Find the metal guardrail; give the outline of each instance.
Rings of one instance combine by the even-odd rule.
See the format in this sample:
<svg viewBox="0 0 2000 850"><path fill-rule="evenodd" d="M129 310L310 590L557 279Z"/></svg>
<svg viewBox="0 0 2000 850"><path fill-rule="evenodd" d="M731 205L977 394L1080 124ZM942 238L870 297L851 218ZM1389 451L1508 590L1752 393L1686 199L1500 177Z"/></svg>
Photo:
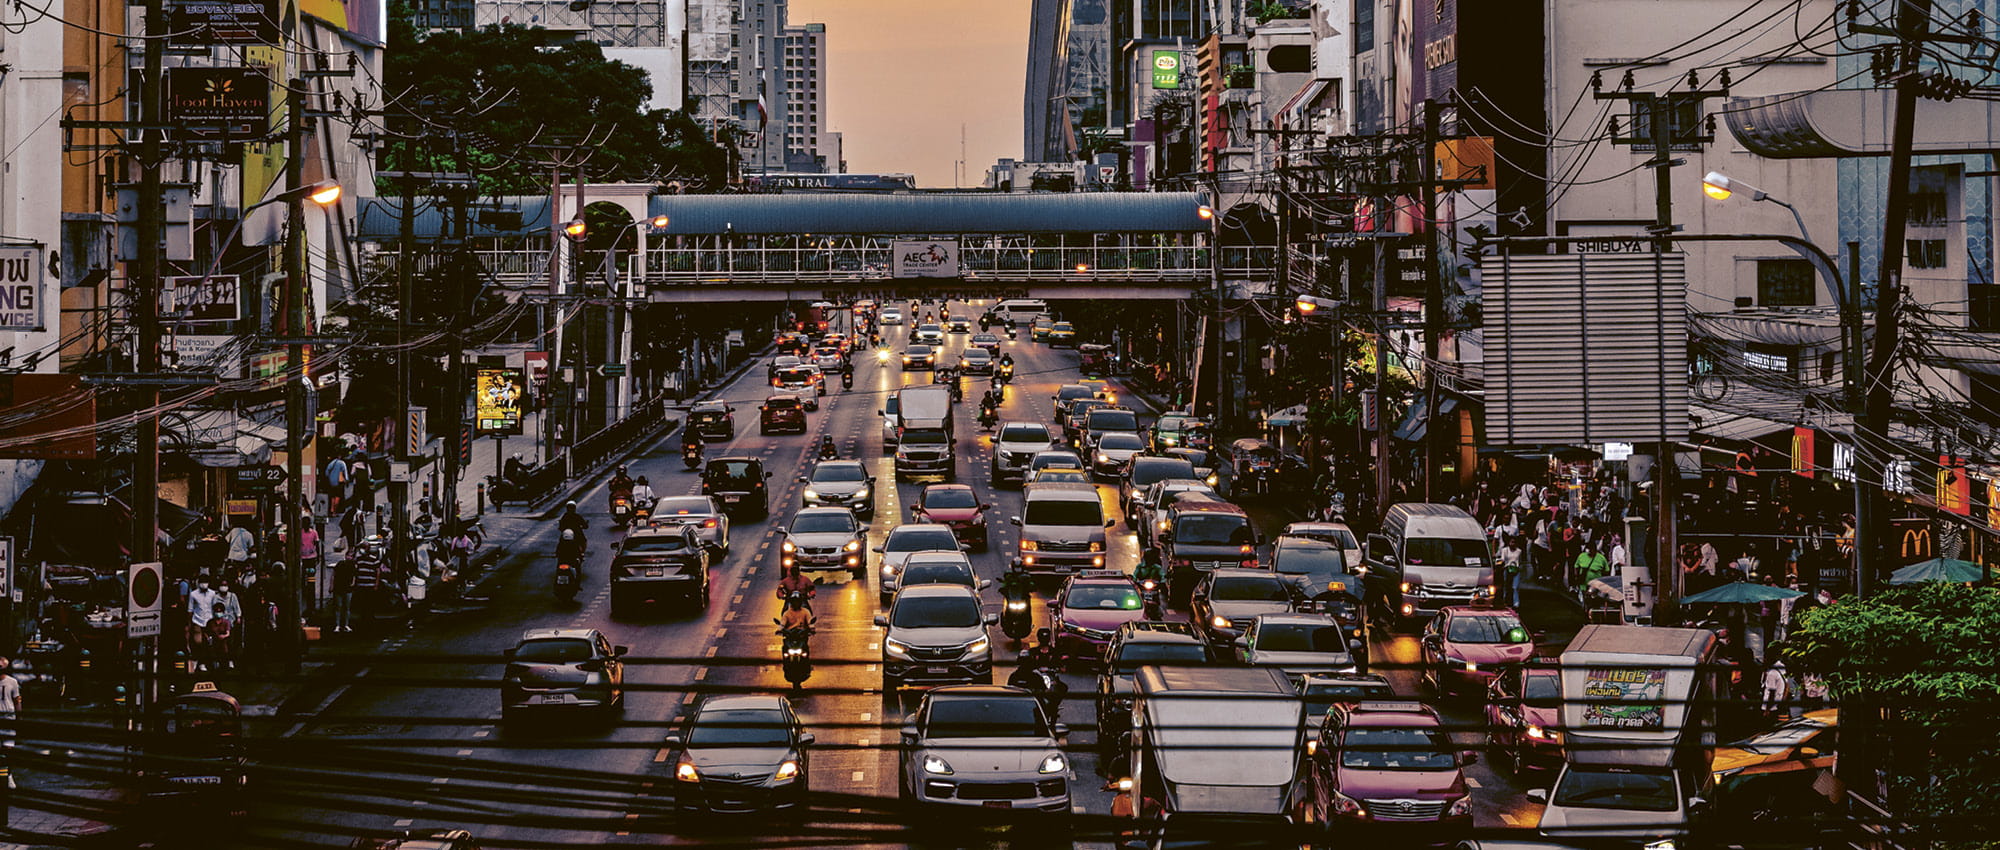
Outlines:
<svg viewBox="0 0 2000 850"><path fill-rule="evenodd" d="M625 418L583 438L539 465L530 468L523 476L524 501L538 505L560 491L569 480L571 472L581 474L596 467L610 457L634 444L651 437L668 423L668 398L661 396L640 404Z"/></svg>

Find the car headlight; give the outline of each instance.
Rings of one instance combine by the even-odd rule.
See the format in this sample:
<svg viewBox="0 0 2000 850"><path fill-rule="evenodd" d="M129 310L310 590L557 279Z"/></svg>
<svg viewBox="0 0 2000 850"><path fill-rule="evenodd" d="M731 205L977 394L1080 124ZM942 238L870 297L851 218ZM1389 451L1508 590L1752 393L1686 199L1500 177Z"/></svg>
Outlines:
<svg viewBox="0 0 2000 850"><path fill-rule="evenodd" d="M1205 480L1205 483L1212 487L1217 485L1218 481L1218 476L1212 472Z"/></svg>
<svg viewBox="0 0 2000 850"><path fill-rule="evenodd" d="M1211 618L1212 627L1219 628L1227 628L1231 625L1231 621L1225 617L1218 615Z"/></svg>
<svg viewBox="0 0 2000 850"><path fill-rule="evenodd" d="M1019 545L1020 551L1038 551L1038 545L1037 541L1029 540L1022 540Z"/></svg>
<svg viewBox="0 0 2000 850"><path fill-rule="evenodd" d="M1538 725L1529 724L1524 731L1525 736L1531 739L1556 743L1560 743L1562 739L1561 731L1546 729Z"/></svg>
<svg viewBox="0 0 2000 850"><path fill-rule="evenodd" d="M1044 774L1049 774L1065 772L1068 768L1067 761L1063 753L1058 752L1050 754L1043 759L1037 772Z"/></svg>
<svg viewBox="0 0 2000 850"><path fill-rule="evenodd" d="M885 563L881 567L881 572L885 578L892 578L897 574L898 570L897 565Z"/></svg>
<svg viewBox="0 0 2000 850"><path fill-rule="evenodd" d="M869 495L869 490L865 487L861 487L854 492L853 498L864 498Z"/></svg>
<svg viewBox="0 0 2000 850"><path fill-rule="evenodd" d="M774 775L774 781L781 782L786 782L796 778L800 772L797 760L787 759L780 764Z"/></svg>
<svg viewBox="0 0 2000 850"><path fill-rule="evenodd" d="M791 553L795 552L797 547L795 545L791 540L787 539L781 543L781 551L785 553Z"/></svg>
<svg viewBox="0 0 2000 850"><path fill-rule="evenodd" d="M885 640L883 646L885 653L891 656L901 658L908 658L909 654L909 648L907 644L894 640Z"/></svg>
<svg viewBox="0 0 2000 850"><path fill-rule="evenodd" d="M953 771L949 764L939 756L926 754L922 761L923 770L927 773L938 775L951 775Z"/></svg>
<svg viewBox="0 0 2000 850"><path fill-rule="evenodd" d="M1653 841L1643 845L1643 850L1676 850L1677 846L1676 841L1671 838L1666 838Z"/></svg>
<svg viewBox="0 0 2000 850"><path fill-rule="evenodd" d="M1453 800L1448 807L1445 816L1454 817L1469 816L1471 812L1471 799L1468 795Z"/></svg>
<svg viewBox="0 0 2000 850"><path fill-rule="evenodd" d="M1091 542L1089 545L1089 552L1100 552L1103 548L1103 542Z"/></svg>
<svg viewBox="0 0 2000 850"><path fill-rule="evenodd" d="M807 500L817 500L820 496L814 488L806 488L803 492L803 497Z"/></svg>
<svg viewBox="0 0 2000 850"><path fill-rule="evenodd" d="M846 544L845 551L852 552L859 551L861 547L861 541L855 540Z"/></svg>
<svg viewBox="0 0 2000 850"><path fill-rule="evenodd" d="M676 777L679 781L690 782L698 782L700 778L698 771L695 766L691 762L683 761L678 764L676 771Z"/></svg>
<svg viewBox="0 0 2000 850"><path fill-rule="evenodd" d="M1360 802L1337 791L1329 790L1330 804L1333 812L1345 815L1354 815L1363 813L1364 809Z"/></svg>
<svg viewBox="0 0 2000 850"><path fill-rule="evenodd" d="M1169 530L1170 524L1168 520L1163 519L1157 522L1157 527L1159 531L1165 531Z"/></svg>
<svg viewBox="0 0 2000 850"><path fill-rule="evenodd" d="M1399 587L1401 592L1406 593L1410 592L1412 588L1412 584L1406 581L1400 583Z"/></svg>
<svg viewBox="0 0 2000 850"><path fill-rule="evenodd" d="M969 655L979 655L988 652L990 648L990 641L986 638L980 638L967 645L966 652Z"/></svg>
<svg viewBox="0 0 2000 850"><path fill-rule="evenodd" d="M1097 462L1100 464L1107 464L1111 462L1110 456L1104 453L1100 452L1097 455Z"/></svg>

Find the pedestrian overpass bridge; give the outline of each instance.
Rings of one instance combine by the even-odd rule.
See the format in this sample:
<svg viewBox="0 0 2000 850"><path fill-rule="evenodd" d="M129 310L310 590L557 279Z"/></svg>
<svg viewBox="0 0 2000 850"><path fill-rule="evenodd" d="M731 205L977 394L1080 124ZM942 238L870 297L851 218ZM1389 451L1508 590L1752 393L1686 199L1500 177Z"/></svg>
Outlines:
<svg viewBox="0 0 2000 850"><path fill-rule="evenodd" d="M422 204L409 223L413 237L428 242L449 227L477 241L481 262L496 281L510 288L568 290L573 282L602 283L608 278L655 303L907 300L915 297L1176 300L1222 285L1237 293L1267 287L1274 273L1271 247L1214 247L1215 214L1198 193L970 193L665 195L622 184L584 187L585 206L601 219L608 203L624 214L621 232L578 246L560 239L551 262L550 224L577 218L573 186L556 201L558 213L550 215L550 198L511 198L515 213L491 218L515 227L483 229L477 220L453 226L433 204ZM363 238L388 250L378 255L391 264L402 226L399 198L364 199L359 223ZM667 219L664 228L650 226L659 215Z"/></svg>

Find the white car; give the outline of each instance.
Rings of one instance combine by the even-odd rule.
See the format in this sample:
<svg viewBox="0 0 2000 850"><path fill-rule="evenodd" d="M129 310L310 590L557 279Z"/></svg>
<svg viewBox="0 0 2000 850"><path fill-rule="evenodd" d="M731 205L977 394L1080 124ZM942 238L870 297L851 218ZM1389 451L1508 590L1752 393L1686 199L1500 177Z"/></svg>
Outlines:
<svg viewBox="0 0 2000 850"><path fill-rule="evenodd" d="M902 310L898 307L884 307L880 310L879 317L879 324L884 325L902 325L904 321Z"/></svg>
<svg viewBox="0 0 2000 850"><path fill-rule="evenodd" d="M944 686L928 692L902 729L901 797L905 800L929 805L985 806L997 803L1014 810L1030 809L1061 814L1070 812L1073 772L1059 741L1068 731L1063 724L1048 721L1037 697L1019 689L986 685Z"/></svg>
<svg viewBox="0 0 2000 850"><path fill-rule="evenodd" d="M1363 564L1361 546L1355 534L1344 522L1294 522L1285 527L1280 535L1302 536L1324 541L1341 549L1344 562L1351 569Z"/></svg>
<svg viewBox="0 0 2000 850"><path fill-rule="evenodd" d="M711 496L680 496L658 498L653 509L652 522L659 524L673 522L693 527L702 543L717 554L727 554L730 549L730 525L728 517Z"/></svg>
<svg viewBox="0 0 2000 850"><path fill-rule="evenodd" d="M1182 492L1199 492L1214 495L1215 491L1204 481L1192 479L1165 479L1152 483L1135 501L1135 521L1133 526L1144 548L1156 549L1161 547L1160 533L1165 530L1159 526L1165 521L1167 509L1173 504L1175 496Z"/></svg>
<svg viewBox="0 0 2000 850"><path fill-rule="evenodd" d="M885 602L893 596L898 587L901 571L909 557L915 553L931 551L960 552L965 551L948 525L937 523L912 523L899 526L890 531L881 546L874 547L873 551L878 555L877 569L880 577L880 593Z"/></svg>

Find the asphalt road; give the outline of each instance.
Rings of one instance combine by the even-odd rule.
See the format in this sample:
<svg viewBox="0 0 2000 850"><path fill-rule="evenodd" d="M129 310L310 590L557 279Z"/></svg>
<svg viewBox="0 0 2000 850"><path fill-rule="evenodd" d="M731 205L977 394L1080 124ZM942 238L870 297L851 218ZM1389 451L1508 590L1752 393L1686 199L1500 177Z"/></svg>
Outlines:
<svg viewBox="0 0 2000 850"><path fill-rule="evenodd" d="M896 802L898 729L917 696L881 693L879 599L872 556L868 579L819 587L813 677L791 700L817 738L809 770L817 804L801 821L689 822L670 814L673 759L663 740L704 693L791 692L775 664L779 530L799 506L799 484L820 434L832 434L845 457L865 460L877 478L871 548L905 516L921 485L895 483L877 415L884 394L906 384L928 382L928 373L909 374L858 353L854 390L830 389L805 436L757 436L755 405L766 395L763 370L754 368L715 396L737 403L737 438L707 453L760 456L771 470L771 519L733 523L731 553L713 569L711 604L704 613L648 612L612 618L606 578L613 536L601 484L578 502L593 525L584 589L575 603L560 603L549 593L555 523L491 519L492 534L518 534L510 555L477 590L482 600L382 639L312 719L256 742L262 771L242 847L343 846L356 834L381 835L412 828L463 827L492 847L729 843L735 846L1009 846L1008 831L965 824L951 811L910 812ZM597 628L629 650L623 720L615 725L557 721L526 729L499 726L500 655L528 628ZM959 476L991 503L991 548L971 556L981 577L999 579L1015 539L1006 517L1020 513L1019 489L993 490L986 475L991 441L976 428L977 404L958 405ZM1053 389L1076 376L1076 354L1027 342L1025 331L1006 347L1019 364L1001 418L1049 421ZM1073 673L1062 721L1069 724L1076 804L1088 813L1109 813L1112 799L1097 771L1091 677ZM1525 785L1504 769L1484 761L1471 769L1479 827L1532 826L1536 808L1521 798ZM661 444L632 460L633 475L647 475L662 495L699 492L696 476L682 471L676 445ZM1479 706L1448 703L1443 709L1463 747L1479 747ZM1375 639L1378 668L1416 660L1417 643L1408 635ZM1248 505L1267 539L1293 517L1286 504ZM1109 565L1130 570L1137 556L1135 539L1121 525L1111 540ZM994 629L997 677L1004 681L1018 647ZM1415 673L1390 670L1399 693L1417 694ZM968 337L949 337L946 361L955 359ZM988 612L1000 610L997 583L983 598ZM912 839L911 822L945 830ZM1099 487L1116 517L1115 488ZM1048 846L1045 836L1010 846ZM1143 416L1157 413L1129 396Z"/></svg>

